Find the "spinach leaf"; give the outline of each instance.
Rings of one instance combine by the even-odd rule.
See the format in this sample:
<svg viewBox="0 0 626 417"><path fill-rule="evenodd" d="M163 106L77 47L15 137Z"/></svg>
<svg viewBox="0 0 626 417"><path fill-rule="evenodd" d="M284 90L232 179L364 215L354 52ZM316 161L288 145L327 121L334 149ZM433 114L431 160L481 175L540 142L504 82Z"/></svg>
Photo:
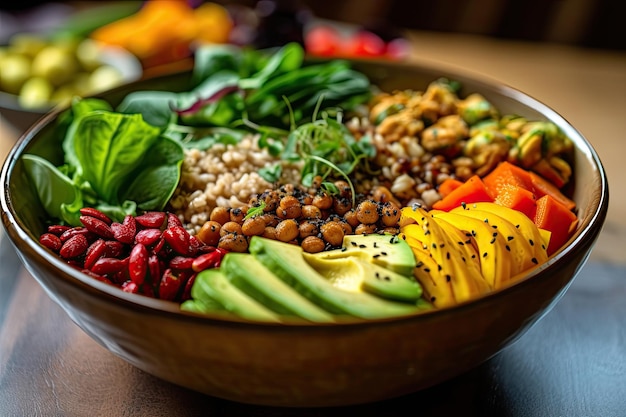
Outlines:
<svg viewBox="0 0 626 417"><path fill-rule="evenodd" d="M180 173L184 155L183 148L179 142L162 136L151 148L136 171L131 176L132 180L126 189L121 191L120 200L130 200L136 202L139 209L144 210L163 210L176 188L180 179Z"/></svg>
<svg viewBox="0 0 626 417"><path fill-rule="evenodd" d="M86 115L79 119L75 128L73 141L76 154L82 168L82 179L88 181L92 188L103 200L112 204L120 204L119 194L129 174L133 172L142 162L145 156L159 137L159 129L144 122L140 114L129 115L118 113L97 111Z"/></svg>
<svg viewBox="0 0 626 417"><path fill-rule="evenodd" d="M69 224L76 225L80 224L78 219L80 215L79 211L83 206L83 202L80 190L75 186L70 178L65 175L47 160L39 156L32 154L25 154L21 159L24 165L27 175L34 186L40 201L47 213L51 216L55 218L61 219Z"/></svg>
<svg viewBox="0 0 626 417"><path fill-rule="evenodd" d="M171 92L151 91L136 91L128 94L118 106L116 109L119 112L127 114L142 114L144 121L154 126L162 128L166 127L175 120L175 115L172 109L172 104L178 100L179 94Z"/></svg>

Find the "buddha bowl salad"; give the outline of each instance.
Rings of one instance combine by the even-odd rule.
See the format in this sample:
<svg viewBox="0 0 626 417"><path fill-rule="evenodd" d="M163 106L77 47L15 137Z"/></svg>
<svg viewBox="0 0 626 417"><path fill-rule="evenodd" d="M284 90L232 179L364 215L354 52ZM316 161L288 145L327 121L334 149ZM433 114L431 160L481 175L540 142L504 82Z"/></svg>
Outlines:
<svg viewBox="0 0 626 417"><path fill-rule="evenodd" d="M218 312L252 320L282 322L296 316L314 322L334 322L345 316L374 319L454 306L514 283L524 272L539 265L566 242L577 226L576 205L563 191L572 176L572 143L554 124L501 113L478 92L460 98L460 85L453 80L435 79L421 90L380 91L367 77L342 60L306 63L301 46L289 43L280 49L261 51L226 46L204 47L196 52L192 89L186 92L138 91L130 93L116 108L99 98L76 99L59 120L58 133L63 140L64 161L60 166L31 153L21 159L51 221L40 237L40 243L82 272L128 292L178 302L183 310L203 314Z"/></svg>

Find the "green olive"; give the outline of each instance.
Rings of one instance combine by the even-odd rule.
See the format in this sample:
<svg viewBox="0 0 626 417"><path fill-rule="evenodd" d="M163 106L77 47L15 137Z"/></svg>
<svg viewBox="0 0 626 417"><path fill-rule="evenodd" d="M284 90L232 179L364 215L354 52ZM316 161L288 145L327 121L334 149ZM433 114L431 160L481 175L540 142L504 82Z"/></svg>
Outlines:
<svg viewBox="0 0 626 417"><path fill-rule="evenodd" d="M25 82L30 77L31 71L31 63L29 58L23 55L10 53L7 53L0 61L0 68L2 69L0 72L0 88L4 91L11 94L17 94L20 90Z"/></svg>
<svg viewBox="0 0 626 417"><path fill-rule="evenodd" d="M10 48L12 52L24 55L32 59L47 45L47 41L41 37L37 35L26 33L20 33L13 35L9 41Z"/></svg>
<svg viewBox="0 0 626 417"><path fill-rule="evenodd" d="M49 81L40 77L33 77L25 82L20 91L18 99L20 105L25 108L31 109L44 107L48 105L52 94L53 88Z"/></svg>
<svg viewBox="0 0 626 417"><path fill-rule="evenodd" d="M120 71L116 68L112 66L108 65L102 65L92 72L90 76L90 84L92 92L97 92L106 90L114 87L119 85L122 81L123 77Z"/></svg>
<svg viewBox="0 0 626 417"><path fill-rule="evenodd" d="M53 44L45 47L37 54L33 60L32 67L32 75L47 79L52 85L57 86L61 85L69 81L75 74L78 70L79 66L75 56L69 49Z"/></svg>

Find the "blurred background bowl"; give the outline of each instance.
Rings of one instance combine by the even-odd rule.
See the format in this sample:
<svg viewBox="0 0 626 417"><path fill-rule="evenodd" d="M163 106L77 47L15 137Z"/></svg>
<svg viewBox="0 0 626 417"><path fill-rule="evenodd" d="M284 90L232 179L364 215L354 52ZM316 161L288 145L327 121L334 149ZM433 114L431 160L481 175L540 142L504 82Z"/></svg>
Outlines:
<svg viewBox="0 0 626 417"><path fill-rule="evenodd" d="M50 111L56 106L66 106L71 94L82 95L92 95L140 79L143 74L143 69L140 61L133 54L122 48L103 44L87 39L71 41L77 44L82 44L83 58L87 62L79 68L72 69L72 60L65 57L57 63L63 71L70 74L71 78L68 83L84 84L80 89L66 90L67 94L62 98L42 101L31 89L30 98L19 95L25 90L8 92L6 88L0 83L0 114L13 126L22 132L31 126L45 114ZM19 57L23 54L5 45L0 52L0 62L3 66L4 74L0 77L0 81L4 81L9 70L8 56ZM40 41L47 46L55 47L59 46L53 42L45 40L39 35L21 34L17 36L27 37ZM22 87L30 80L43 77L30 76L19 82ZM39 61L51 62L50 56L42 56ZM34 66L35 58L28 56L27 61L32 60ZM21 74L26 74L31 70L22 70ZM53 88L60 91L62 88Z"/></svg>
<svg viewBox="0 0 626 417"><path fill-rule="evenodd" d="M176 304L127 293L97 281L75 270L40 245L37 240L45 226L46 216L27 180L20 158L25 153L34 153L58 162L61 139L52 134L59 110L50 113L24 134L10 152L1 172L3 225L25 266L46 291L83 330L101 345L133 365L164 380L213 396L241 402L277 406L329 406L355 404L387 399L426 388L466 372L493 356L516 340L553 307L569 286L589 255L605 221L608 205L608 186L603 166L589 142L562 117L545 105L517 90L482 78L441 67L373 62L356 62L355 67L369 75L373 83L388 91L401 88L422 89L431 81L443 76L461 82L460 96L477 91L504 113L515 113L531 119L549 120L559 126L575 145L573 198L578 206L579 227L566 246L515 285L466 304L413 316L385 320L355 321L338 325L289 324L283 325L259 324L215 316L201 317L181 312ZM188 87L190 73L179 73L129 84L101 95L115 105L130 91L145 89L183 91Z"/></svg>

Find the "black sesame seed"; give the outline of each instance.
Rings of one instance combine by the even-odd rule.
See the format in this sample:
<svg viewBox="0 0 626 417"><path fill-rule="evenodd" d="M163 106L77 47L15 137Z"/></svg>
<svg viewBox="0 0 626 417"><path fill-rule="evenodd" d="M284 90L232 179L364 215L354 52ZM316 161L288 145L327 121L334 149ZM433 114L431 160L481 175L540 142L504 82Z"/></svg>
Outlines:
<svg viewBox="0 0 626 417"><path fill-rule="evenodd" d="M505 246L506 250L510 252L511 250L509 246L510 245L507 245Z"/></svg>
<svg viewBox="0 0 626 417"><path fill-rule="evenodd" d="M430 268L425 268L424 271L428 273L430 272Z"/></svg>
<svg viewBox="0 0 626 417"><path fill-rule="evenodd" d="M448 259L449 261L450 257L450 253L448 252L446 252L446 259Z"/></svg>
<svg viewBox="0 0 626 417"><path fill-rule="evenodd" d="M367 247L365 246L367 245L361 244L360 243L359 248L363 249Z"/></svg>
<svg viewBox="0 0 626 417"><path fill-rule="evenodd" d="M372 256L374 257L372 258L376 258L375 259L380 257L380 254L376 254Z"/></svg>
<svg viewBox="0 0 626 417"><path fill-rule="evenodd" d="M343 252L347 251L348 248L344 246L341 248L342 253Z"/></svg>
<svg viewBox="0 0 626 417"><path fill-rule="evenodd" d="M358 244L355 242L351 242L352 246L356 247Z"/></svg>
<svg viewBox="0 0 626 417"><path fill-rule="evenodd" d="M391 281L391 278L389 276L385 276L384 279L386 281Z"/></svg>
<svg viewBox="0 0 626 417"><path fill-rule="evenodd" d="M488 253L486 252L484 252L482 256L483 256L483 258L488 256Z"/></svg>
<svg viewBox="0 0 626 417"><path fill-rule="evenodd" d="M507 239L509 241L513 240L514 238L514 236L508 236Z"/></svg>
<svg viewBox="0 0 626 417"><path fill-rule="evenodd" d="M438 271L441 271L443 269L441 265L437 265Z"/></svg>
<svg viewBox="0 0 626 417"><path fill-rule="evenodd" d="M451 281L451 277L448 273L445 277L446 277L446 282L450 282Z"/></svg>
<svg viewBox="0 0 626 417"><path fill-rule="evenodd" d="M531 246L534 246L534 241L531 239L529 239L529 242Z"/></svg>
<svg viewBox="0 0 626 417"><path fill-rule="evenodd" d="M374 248L377 248L377 242L374 242L373 245Z"/></svg>
<svg viewBox="0 0 626 417"><path fill-rule="evenodd" d="M433 302L434 303L436 299L437 298L433 296L430 298L431 302Z"/></svg>
<svg viewBox="0 0 626 417"><path fill-rule="evenodd" d="M531 259L534 264L538 264L538 260L537 259L533 257L532 259Z"/></svg>
<svg viewBox="0 0 626 417"><path fill-rule="evenodd" d="M490 244L494 244L496 240L496 236L495 238L494 236L490 242Z"/></svg>
<svg viewBox="0 0 626 417"><path fill-rule="evenodd" d="M423 262L421 261L419 261L416 265L417 268L419 268L423 266Z"/></svg>

